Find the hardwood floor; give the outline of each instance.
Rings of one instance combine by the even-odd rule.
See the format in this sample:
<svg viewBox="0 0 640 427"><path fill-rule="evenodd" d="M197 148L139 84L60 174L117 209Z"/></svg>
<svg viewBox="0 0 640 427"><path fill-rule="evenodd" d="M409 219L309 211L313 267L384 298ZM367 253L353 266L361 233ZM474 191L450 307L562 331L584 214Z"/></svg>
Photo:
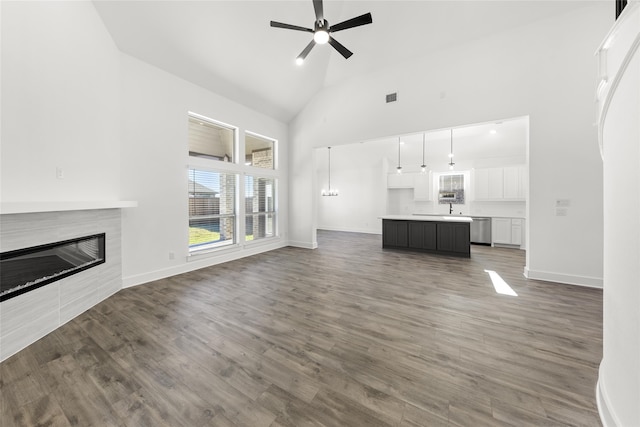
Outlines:
<svg viewBox="0 0 640 427"><path fill-rule="evenodd" d="M286 248L235 261L121 291L9 359L0 365L0 426L309 426L565 426L600 426L595 400L597 369L602 356L602 290L523 279L524 251L473 246L471 259L464 259L381 249L381 236L319 231L317 250ZM519 296L497 294L486 270L496 271Z"/></svg>

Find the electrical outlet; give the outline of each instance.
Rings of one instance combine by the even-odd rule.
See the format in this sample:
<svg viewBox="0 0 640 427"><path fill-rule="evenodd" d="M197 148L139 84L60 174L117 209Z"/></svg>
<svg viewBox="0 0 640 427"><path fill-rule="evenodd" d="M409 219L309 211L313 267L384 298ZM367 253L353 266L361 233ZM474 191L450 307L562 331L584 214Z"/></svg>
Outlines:
<svg viewBox="0 0 640 427"><path fill-rule="evenodd" d="M170 261L171 260L175 259L175 253L173 251L169 251L168 253L168 257Z"/></svg>
<svg viewBox="0 0 640 427"><path fill-rule="evenodd" d="M64 169L60 167L56 167L56 178L59 179L64 179Z"/></svg>

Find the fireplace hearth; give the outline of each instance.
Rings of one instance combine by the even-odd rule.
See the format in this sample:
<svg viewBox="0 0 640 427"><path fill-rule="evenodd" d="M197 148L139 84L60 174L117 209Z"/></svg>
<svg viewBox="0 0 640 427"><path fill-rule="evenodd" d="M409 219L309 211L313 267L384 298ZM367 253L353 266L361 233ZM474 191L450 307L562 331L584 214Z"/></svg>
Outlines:
<svg viewBox="0 0 640 427"><path fill-rule="evenodd" d="M47 244L0 253L0 301L3 301L96 266L105 262L105 233L104 233Z"/></svg>

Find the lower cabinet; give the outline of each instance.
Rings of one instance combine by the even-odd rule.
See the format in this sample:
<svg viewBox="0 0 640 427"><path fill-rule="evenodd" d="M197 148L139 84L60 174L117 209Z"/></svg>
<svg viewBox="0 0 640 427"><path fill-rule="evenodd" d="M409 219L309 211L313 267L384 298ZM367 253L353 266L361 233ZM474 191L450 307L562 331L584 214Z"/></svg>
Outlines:
<svg viewBox="0 0 640 427"><path fill-rule="evenodd" d="M512 244L520 246L524 245L523 244L523 219L512 219L511 224L511 240Z"/></svg>
<svg viewBox="0 0 640 427"><path fill-rule="evenodd" d="M470 229L469 224L445 223L437 223L437 251L460 253L470 253Z"/></svg>
<svg viewBox="0 0 640 427"><path fill-rule="evenodd" d="M437 230L437 224L432 222L409 222L409 238L408 247L416 249L428 249L435 250L437 247L437 240L436 236Z"/></svg>
<svg viewBox="0 0 640 427"><path fill-rule="evenodd" d="M384 219L383 224L383 248L405 249L470 257L470 223L457 223L428 221L390 220Z"/></svg>
<svg viewBox="0 0 640 427"><path fill-rule="evenodd" d="M514 245L523 247L524 245L523 233L524 227L524 220L520 218L493 218L492 223L492 244Z"/></svg>
<svg viewBox="0 0 640 427"><path fill-rule="evenodd" d="M387 220L383 220L383 247L408 247L408 227L409 221Z"/></svg>
<svg viewBox="0 0 640 427"><path fill-rule="evenodd" d="M511 218L492 218L492 243L505 244L511 244Z"/></svg>

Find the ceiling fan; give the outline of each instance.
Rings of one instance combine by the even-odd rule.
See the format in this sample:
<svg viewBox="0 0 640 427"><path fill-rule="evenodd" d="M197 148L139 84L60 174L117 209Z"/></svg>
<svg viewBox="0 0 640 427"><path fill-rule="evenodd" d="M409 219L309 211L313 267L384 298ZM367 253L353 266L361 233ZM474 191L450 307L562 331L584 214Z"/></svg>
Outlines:
<svg viewBox="0 0 640 427"><path fill-rule="evenodd" d="M302 65L306 57L315 45L328 43L342 55L347 60L353 53L332 37L330 34L339 31L372 23L372 17L371 13L367 13L331 26L324 17L322 0L313 0L313 4L316 18L314 22L314 29L307 28L274 21L269 22L271 27L281 28L299 31L310 32L314 34L313 39L304 49L296 59L297 65Z"/></svg>

